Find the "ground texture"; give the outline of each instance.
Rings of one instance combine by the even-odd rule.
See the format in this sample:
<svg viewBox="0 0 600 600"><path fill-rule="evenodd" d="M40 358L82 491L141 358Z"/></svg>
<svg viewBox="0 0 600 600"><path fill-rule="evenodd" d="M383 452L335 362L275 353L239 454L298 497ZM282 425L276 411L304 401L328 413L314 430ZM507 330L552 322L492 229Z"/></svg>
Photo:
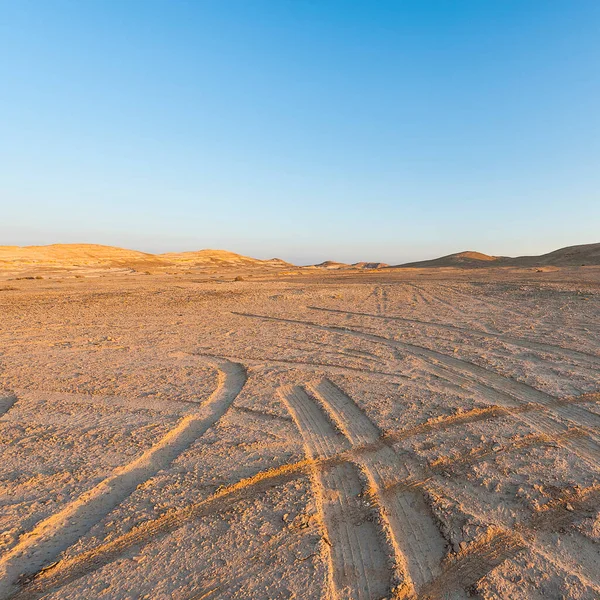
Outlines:
<svg viewBox="0 0 600 600"><path fill-rule="evenodd" d="M380 598L600 598L600 268L589 267L552 270L416 271L364 273L250 274L243 276L187 274L126 274L0 281L0 531L0 598L80 599L85 598L265 599Z"/></svg>

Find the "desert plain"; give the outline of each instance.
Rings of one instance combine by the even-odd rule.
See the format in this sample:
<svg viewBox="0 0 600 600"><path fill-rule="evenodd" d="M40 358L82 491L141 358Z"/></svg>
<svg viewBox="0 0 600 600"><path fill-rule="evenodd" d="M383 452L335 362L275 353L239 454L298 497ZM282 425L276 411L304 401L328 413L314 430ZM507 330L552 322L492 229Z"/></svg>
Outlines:
<svg viewBox="0 0 600 600"><path fill-rule="evenodd" d="M600 265L542 262L479 267L450 263L408 268L330 267L297 268L280 261L254 261L216 253L199 260L171 254L168 264L145 256L118 255L72 259L4 261L14 250L0 251L0 599L66 599L354 599L413 598L592 599L600 596Z"/></svg>

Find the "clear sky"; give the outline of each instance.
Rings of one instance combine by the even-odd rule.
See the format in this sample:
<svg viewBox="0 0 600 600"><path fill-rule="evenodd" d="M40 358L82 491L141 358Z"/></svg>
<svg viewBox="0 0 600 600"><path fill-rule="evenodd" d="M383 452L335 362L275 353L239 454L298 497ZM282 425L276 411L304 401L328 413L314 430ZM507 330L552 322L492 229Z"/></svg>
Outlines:
<svg viewBox="0 0 600 600"><path fill-rule="evenodd" d="M276 256L295 262L378 260L395 263L469 249L495 254L543 253L565 245L600 241L600 2L596 0L413 0L409 1L257 0L0 0L0 245L88 242L125 246L153 252L214 247L264 258Z"/></svg>

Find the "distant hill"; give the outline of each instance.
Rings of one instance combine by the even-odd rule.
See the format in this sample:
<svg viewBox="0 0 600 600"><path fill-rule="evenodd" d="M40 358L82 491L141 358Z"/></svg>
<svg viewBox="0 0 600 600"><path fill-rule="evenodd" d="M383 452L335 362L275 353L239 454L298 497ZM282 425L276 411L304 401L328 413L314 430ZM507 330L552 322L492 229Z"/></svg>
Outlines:
<svg viewBox="0 0 600 600"><path fill-rule="evenodd" d="M293 266L280 259L260 260L221 250L202 250L193 252L153 254L115 247L92 244L56 244L44 246L0 246L0 270L36 268L57 269L94 268L98 269L113 268L145 269L167 267L261 267L288 267Z"/></svg>
<svg viewBox="0 0 600 600"><path fill-rule="evenodd" d="M378 269L386 267L390 266L389 265L385 263L379 262L359 262L352 264L353 269L354 268L363 269Z"/></svg>
<svg viewBox="0 0 600 600"><path fill-rule="evenodd" d="M567 247L539 256L525 256L511 259L513 264L520 266L579 266L600 265L600 243L581 245Z"/></svg>
<svg viewBox="0 0 600 600"><path fill-rule="evenodd" d="M324 261L324 262L314 265L311 267L323 268L332 270L351 269L377 269L389 266L385 263L377 262L359 262L351 264L332 261Z"/></svg>
<svg viewBox="0 0 600 600"><path fill-rule="evenodd" d="M153 254L110 246L91 244L55 244L44 246L0 246L0 270L48 269L53 270L78 269L102 269L115 268L137 270L208 268L295 268L292 264L277 258L267 260L257 259L227 251L210 249L177 253ZM430 260L407 263L394 268L453 268L518 267L575 266L600 265L600 243L567 247L539 256L524 256L515 258L491 256L473 251L465 251ZM334 270L367 270L393 268L382 262L359 262L352 264L330 261L304 268Z"/></svg>
<svg viewBox="0 0 600 600"><path fill-rule="evenodd" d="M152 254L109 246L90 244L56 244L44 246L0 246L0 268L27 267L112 267L161 265L161 259Z"/></svg>
<svg viewBox="0 0 600 600"><path fill-rule="evenodd" d="M349 268L350 264L333 261L328 260L318 264L312 265L312 266L321 268L330 269L338 269Z"/></svg>
<svg viewBox="0 0 600 600"><path fill-rule="evenodd" d="M293 265L280 259L275 258L267 260L257 259L237 254L232 252L220 250L205 249L198 251L193 251L178 253L168 253L157 255L157 257L170 263L179 264L185 264L195 266L204 266L208 265L219 266L223 266L227 265L232 266L256 266L260 265L271 266L284 266L288 267Z"/></svg>
<svg viewBox="0 0 600 600"><path fill-rule="evenodd" d="M501 267L506 266L523 267L600 265L600 243L574 246L563 248L540 256L525 256L513 258L492 256L472 251L467 251L449 255L430 260L408 263L396 266L403 268L436 268L444 267L467 268Z"/></svg>
<svg viewBox="0 0 600 600"><path fill-rule="evenodd" d="M416 268L445 267L477 267L486 266L490 263L495 263L503 258L492 256L473 251L465 251L458 253L452 254L435 259L430 260L407 263L399 266L403 267Z"/></svg>

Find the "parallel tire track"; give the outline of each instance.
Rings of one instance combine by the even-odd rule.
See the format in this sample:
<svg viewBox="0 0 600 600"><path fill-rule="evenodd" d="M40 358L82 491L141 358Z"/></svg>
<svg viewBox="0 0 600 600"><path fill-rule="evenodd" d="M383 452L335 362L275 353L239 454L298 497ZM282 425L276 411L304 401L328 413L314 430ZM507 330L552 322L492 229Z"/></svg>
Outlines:
<svg viewBox="0 0 600 600"><path fill-rule="evenodd" d="M329 540L330 573L336 598L366 599L375 600L386 596L390 590L391 575L388 562L388 555L383 536L361 497L363 491L356 467L348 461L316 469L313 474L313 484L321 517ZM280 388L280 395L300 430L310 459L330 458L348 449L347 441L336 432L323 413L301 387Z"/></svg>
<svg viewBox="0 0 600 600"><path fill-rule="evenodd" d="M394 489L386 494L386 487L410 477L410 472L403 460L390 446L381 445L372 452L362 453L358 459L366 473L374 493L380 504L395 551L399 569L404 575L404 589L418 591L438 574L445 549L445 543L418 489ZM325 378L317 385L310 388L334 421L353 444L365 446L376 444L381 437L378 429L353 401L343 391Z"/></svg>
<svg viewBox="0 0 600 600"><path fill-rule="evenodd" d="M378 442L369 446L357 447L330 458L318 460L306 460L259 472L255 475L220 489L208 498L183 508L170 511L152 520L144 522L127 533L111 541L71 558L62 560L40 571L33 576L22 580L23 590L15 595L11 600L33 600L105 566L118 558L130 548L142 546L194 520L217 513L225 513L239 502L253 499L259 494L284 483L314 473L315 469L325 468L349 460L358 460L362 454L371 452L383 442ZM578 433L570 431L557 439L546 436L532 436L512 441L500 449L487 446L473 450L472 454L440 461L421 471L418 476L412 476L388 487L386 491L395 486L408 489L426 486L433 476L440 473L460 474L471 466L493 457L537 446L554 445Z"/></svg>
<svg viewBox="0 0 600 600"><path fill-rule="evenodd" d="M39 571L31 577L21 578L22 589L12 596L10 600L35 600L65 585L99 569L117 559L130 549L136 547L141 547L163 535L175 530L189 522L207 516L228 511L241 501L254 499L260 493L309 473L315 467L310 460L300 462L257 473L256 475L220 489L209 498L180 509L172 510L156 518L142 523L128 532L109 542L70 558L61 560Z"/></svg>
<svg viewBox="0 0 600 600"><path fill-rule="evenodd" d="M545 408L534 404L519 405L514 403L509 403L504 396L502 406L493 405L430 419L422 424L398 431L388 431L383 434L382 441L392 443L404 440L418 435L451 429L465 424L505 417L520 418L520 414L544 412ZM555 404L598 403L600 399L600 394L587 394L582 396L565 399L556 399ZM434 370L432 367L431 371L440 376L444 371L452 382L459 384L469 381L458 376L451 372L441 368ZM568 431L566 425L561 431Z"/></svg>
<svg viewBox="0 0 600 600"><path fill-rule="evenodd" d="M481 337L498 339L512 345L519 346L527 349L556 354L561 354L578 362L583 363L592 368L600 368L600 356L545 342L536 341L525 338L520 338L500 333L487 332L467 327L403 317L395 315L384 315L312 306L308 306L311 310L379 319L396 321L415 324L468 334Z"/></svg>
<svg viewBox="0 0 600 600"><path fill-rule="evenodd" d="M183 418L177 426L137 459L121 468L58 512L40 523L31 531L23 536L15 547L0 560L0 598L9 598L16 590L19 579L30 577L55 560L70 546L123 501L141 484L169 465L223 415L241 390L246 380L245 369L239 364L223 360L212 362L219 370L219 385L210 397L195 412Z"/></svg>
<svg viewBox="0 0 600 600"><path fill-rule="evenodd" d="M520 404L517 398L505 392L481 383L476 379L469 377L469 373L460 373L434 363L429 362L429 368L436 375L458 385L467 385L472 389L478 391L487 399L495 404L506 408L517 419L527 424L533 430L551 436L561 436L570 429L567 425L551 417L551 413L560 414L566 412L570 414L578 403L564 401L556 399L543 405L533 403L525 404ZM584 429L582 435L566 438L563 445L596 469L600 464L600 444L588 435L583 435ZM593 414L586 410L586 414Z"/></svg>
<svg viewBox="0 0 600 600"><path fill-rule="evenodd" d="M581 427L585 430L592 430L591 435L596 438L596 431L600 426L600 415L590 411L577 404L557 404L557 399L526 384L491 371L473 363L424 347L345 327L329 326L311 322L294 319L288 319L244 313L235 313L243 316L294 324L299 324L320 330L343 335L351 335L363 339L401 349L420 357L433 364L442 364L460 375L474 380L512 399L517 404L522 404L532 403L543 407L551 414L562 417ZM595 441L590 442L596 446Z"/></svg>

